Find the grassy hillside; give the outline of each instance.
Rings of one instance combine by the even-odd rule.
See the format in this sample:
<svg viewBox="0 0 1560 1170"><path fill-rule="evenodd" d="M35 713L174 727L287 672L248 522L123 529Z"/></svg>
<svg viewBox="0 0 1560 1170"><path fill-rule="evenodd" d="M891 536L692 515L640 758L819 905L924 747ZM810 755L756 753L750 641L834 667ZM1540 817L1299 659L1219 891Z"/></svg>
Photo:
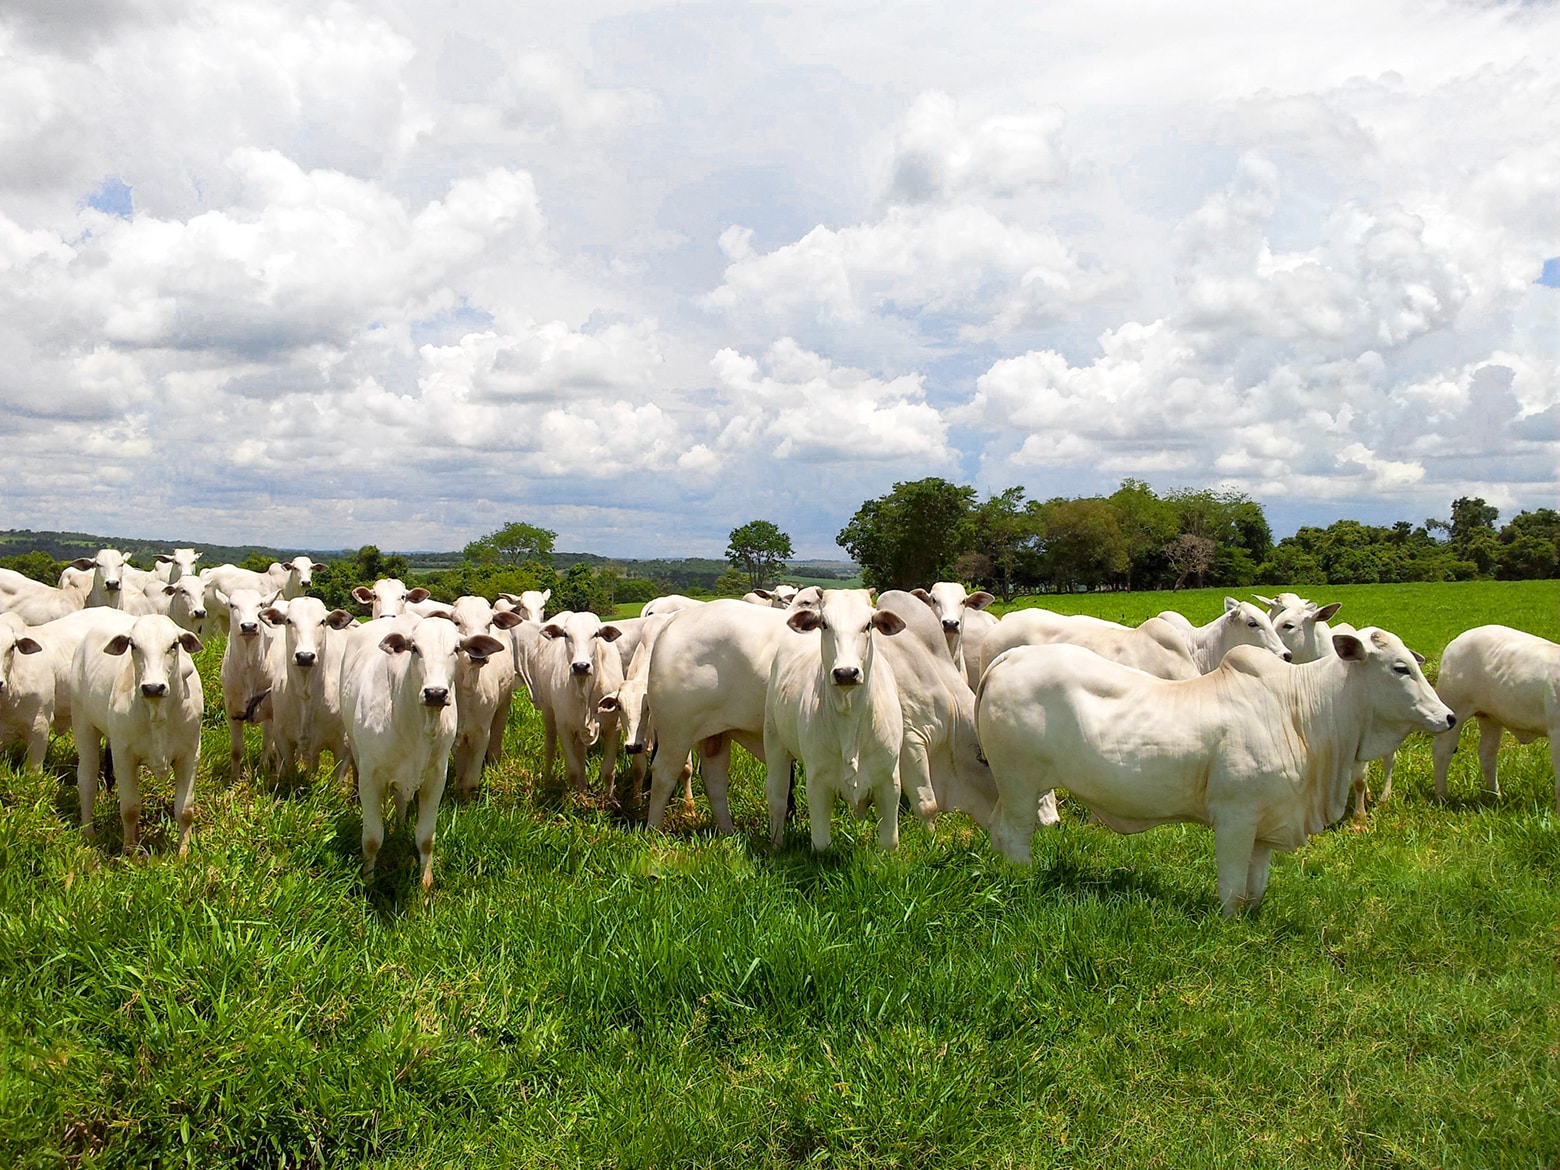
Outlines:
<svg viewBox="0 0 1560 1170"><path fill-rule="evenodd" d="M1556 1166L1560 1156L1560 946L1555 899L1560 843L1546 744L1505 747L1499 800L1480 793L1471 743L1455 758L1450 802L1432 799L1427 739L1403 751L1394 796L1361 832L1345 825L1278 859L1263 911L1230 924L1218 916L1210 832L1189 826L1118 838L1067 807L1062 828L1036 836L1032 870L1003 862L965 817L944 816L934 833L906 819L899 853L875 852L869 825L836 813L837 849L816 859L798 825L778 854L768 849L758 770L745 760L732 787L738 837L713 837L703 800L659 835L637 832L612 808L578 806L539 781L540 721L521 698L508 728L508 755L475 801L442 810L432 895L417 891L408 831L393 832L369 889L358 880L360 818L349 795L325 776L284 788L226 777L226 730L208 718L191 857L170 856L168 783L149 785L146 824L152 856L120 862L113 800L100 804L97 847L79 837L69 740L51 749L46 777L0 771L0 1164L20 1166L874 1165L927 1166ZM1351 621L1388 626L1433 658L1456 629L1497 620L1556 636L1560 584L1532 583L1326 589ZM1166 594L1044 598L1131 619L1164 608ZM1198 621L1221 608L1213 592L1173 597ZM200 656L211 696L219 646Z"/></svg>

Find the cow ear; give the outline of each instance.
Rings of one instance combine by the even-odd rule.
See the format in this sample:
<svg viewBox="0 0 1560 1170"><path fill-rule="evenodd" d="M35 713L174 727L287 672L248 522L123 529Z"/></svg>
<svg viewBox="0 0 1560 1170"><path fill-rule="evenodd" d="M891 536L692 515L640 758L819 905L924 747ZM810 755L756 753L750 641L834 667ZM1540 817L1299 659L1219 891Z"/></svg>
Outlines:
<svg viewBox="0 0 1560 1170"><path fill-rule="evenodd" d="M411 642L405 635L397 632L393 632L386 635L379 643L379 649L388 654L396 654L404 652L410 647Z"/></svg>
<svg viewBox="0 0 1560 1170"><path fill-rule="evenodd" d="M541 600L543 604L550 600L552 593L550 588L541 592Z"/></svg>
<svg viewBox="0 0 1560 1170"><path fill-rule="evenodd" d="M287 618L286 610L273 604L261 609L259 617L269 625L274 626L284 624Z"/></svg>
<svg viewBox="0 0 1560 1170"><path fill-rule="evenodd" d="M1266 608L1272 610L1275 606L1274 599L1260 595L1253 595L1258 602Z"/></svg>
<svg viewBox="0 0 1560 1170"><path fill-rule="evenodd" d="M17 639L15 643L17 650L24 654L34 654L39 653L43 649L42 645L30 636L24 636Z"/></svg>
<svg viewBox="0 0 1560 1170"><path fill-rule="evenodd" d="M495 611L491 623L501 629L510 629L522 623L523 619L518 612L511 610Z"/></svg>
<svg viewBox="0 0 1560 1170"><path fill-rule="evenodd" d="M406 602L420 602L428 599L431 595L428 589L421 587L410 589L406 596Z"/></svg>
<svg viewBox="0 0 1560 1170"><path fill-rule="evenodd" d="M619 701L615 695L609 695L602 698L598 703L597 711L601 713L607 713L616 712L620 707Z"/></svg>
<svg viewBox="0 0 1560 1170"><path fill-rule="evenodd" d="M327 614L326 624L336 630L343 630L355 624L355 617L346 610L337 608Z"/></svg>
<svg viewBox="0 0 1560 1170"><path fill-rule="evenodd" d="M155 557L155 563L160 564L169 564L173 563L174 559L172 556L165 554L160 554Z"/></svg>
<svg viewBox="0 0 1560 1170"><path fill-rule="evenodd" d="M178 641L185 651L191 655L197 654L203 650L204 646L198 636L191 632L185 632L180 637Z"/></svg>
<svg viewBox="0 0 1560 1170"><path fill-rule="evenodd" d="M1241 603L1237 599L1227 596L1224 600L1224 609L1227 614L1236 611Z"/></svg>
<svg viewBox="0 0 1560 1170"><path fill-rule="evenodd" d="M614 642L622 636L624 631L614 625L607 624L602 626L598 632L598 636L604 641L609 643Z"/></svg>
<svg viewBox="0 0 1560 1170"><path fill-rule="evenodd" d="M565 628L555 622L550 622L541 627L541 635L549 639L555 639L566 636L566 632Z"/></svg>
<svg viewBox="0 0 1560 1170"><path fill-rule="evenodd" d="M902 631L905 627L905 622L899 615L887 610L880 610L875 613L871 620L871 626L886 635L893 635Z"/></svg>
<svg viewBox="0 0 1560 1170"><path fill-rule="evenodd" d="M770 601L774 595L771 591L760 588L755 588L752 592L757 596Z"/></svg>
<svg viewBox="0 0 1560 1170"><path fill-rule="evenodd" d="M113 656L123 655L130 647L131 641L128 635L122 634L111 639L104 647L104 653Z"/></svg>
<svg viewBox="0 0 1560 1170"><path fill-rule="evenodd" d="M162 589L163 593L168 596L171 596L179 592L178 586L174 584L165 584Z"/></svg>
<svg viewBox="0 0 1560 1170"><path fill-rule="evenodd" d="M328 563L313 561L311 559L311 571L316 570L325 569L329 567Z"/></svg>
<svg viewBox="0 0 1560 1170"><path fill-rule="evenodd" d="M1341 602L1334 602L1314 611L1314 620L1324 621L1328 620L1338 612L1341 608Z"/></svg>
<svg viewBox="0 0 1560 1170"><path fill-rule="evenodd" d="M1333 647L1339 658L1345 661L1364 661L1368 655L1365 646L1361 639L1351 634L1340 633L1333 635Z"/></svg>
<svg viewBox="0 0 1560 1170"><path fill-rule="evenodd" d="M1421 654L1410 649L1409 653L1410 653L1418 664L1422 666L1426 663L1426 658Z"/></svg>
<svg viewBox="0 0 1560 1170"><path fill-rule="evenodd" d="M979 609L983 609L996 600L995 596L985 591L979 591L966 597L966 605Z"/></svg>
<svg viewBox="0 0 1560 1170"><path fill-rule="evenodd" d="M876 602L878 592L875 586L867 589L869 601L875 604Z"/></svg>
<svg viewBox="0 0 1560 1170"><path fill-rule="evenodd" d="M77 558L70 563L70 566L80 571L88 571L95 568L96 563L93 559L81 557L83 558Z"/></svg>
<svg viewBox="0 0 1560 1170"><path fill-rule="evenodd" d="M351 596L360 603L366 605L371 605L374 600L374 595L371 589L365 586L360 585L353 588L351 592Z"/></svg>
<svg viewBox="0 0 1560 1170"><path fill-rule="evenodd" d="M929 606L933 606L933 599L929 591L922 587L918 587L911 591L912 595Z"/></svg>
<svg viewBox="0 0 1560 1170"><path fill-rule="evenodd" d="M483 662L492 655L501 653L507 649L506 645L488 634L476 634L463 639L460 644L460 648L466 652L474 662Z"/></svg>
<svg viewBox="0 0 1560 1170"><path fill-rule="evenodd" d="M821 615L814 609L799 609L792 612L785 623L795 632L809 632L818 628L821 624Z"/></svg>

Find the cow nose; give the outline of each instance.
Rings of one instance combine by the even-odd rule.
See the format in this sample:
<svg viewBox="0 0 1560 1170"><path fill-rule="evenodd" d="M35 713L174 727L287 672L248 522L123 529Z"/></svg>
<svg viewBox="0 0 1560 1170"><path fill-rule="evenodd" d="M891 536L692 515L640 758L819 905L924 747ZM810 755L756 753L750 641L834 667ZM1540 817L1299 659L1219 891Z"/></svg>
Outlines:
<svg viewBox="0 0 1560 1170"><path fill-rule="evenodd" d="M1456 718L1455 714L1451 714L1449 713L1447 717L1447 726L1449 730L1456 725Z"/></svg>
<svg viewBox="0 0 1560 1170"><path fill-rule="evenodd" d="M258 633L258 623L254 622L244 622L240 624L240 634L247 636L252 636Z"/></svg>
<svg viewBox="0 0 1560 1170"><path fill-rule="evenodd" d="M574 675L587 675L591 673L592 669L592 664L588 661L576 661L571 664L571 670Z"/></svg>
<svg viewBox="0 0 1560 1170"><path fill-rule="evenodd" d="M142 683L141 690L144 696L150 698L157 698L164 697L168 691L168 685L165 683L149 683Z"/></svg>
<svg viewBox="0 0 1560 1170"><path fill-rule="evenodd" d="M121 582L115 581L105 581L105 587L108 591L115 592L119 591L121 588Z"/></svg>
<svg viewBox="0 0 1560 1170"><path fill-rule="evenodd" d="M1282 656L1283 660L1287 662L1292 662L1292 652L1285 651Z"/></svg>
<svg viewBox="0 0 1560 1170"><path fill-rule="evenodd" d="M837 685L848 686L859 684L862 680L862 673L860 667L838 667L833 669L832 674L833 680Z"/></svg>
<svg viewBox="0 0 1560 1170"><path fill-rule="evenodd" d="M192 610L192 618L197 620L204 619L207 615L207 611L203 608Z"/></svg>
<svg viewBox="0 0 1560 1170"><path fill-rule="evenodd" d="M951 632L955 631L959 628L959 624L957 620L949 619L943 619L942 626L945 631Z"/></svg>
<svg viewBox="0 0 1560 1170"><path fill-rule="evenodd" d="M624 751L629 754L642 754L645 746L641 743L624 743Z"/></svg>
<svg viewBox="0 0 1560 1170"><path fill-rule="evenodd" d="M306 667L312 666L316 660L316 653L308 651L297 651L294 656L296 662L299 666Z"/></svg>
<svg viewBox="0 0 1560 1170"><path fill-rule="evenodd" d="M448 701L448 689L443 687L428 687L423 689L422 694L424 704L430 707L444 707Z"/></svg>

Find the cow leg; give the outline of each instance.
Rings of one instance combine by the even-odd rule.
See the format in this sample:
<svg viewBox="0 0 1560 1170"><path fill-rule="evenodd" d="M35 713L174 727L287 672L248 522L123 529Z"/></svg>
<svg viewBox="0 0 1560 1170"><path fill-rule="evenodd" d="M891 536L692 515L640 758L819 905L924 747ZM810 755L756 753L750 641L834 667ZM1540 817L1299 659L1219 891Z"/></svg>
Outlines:
<svg viewBox="0 0 1560 1170"><path fill-rule="evenodd" d="M931 782L929 756L926 744L919 735L904 735L899 761L899 774L902 787L908 793L915 814L929 825L934 823L938 810L937 799Z"/></svg>
<svg viewBox="0 0 1560 1170"><path fill-rule="evenodd" d="M1555 779L1555 790L1557 811L1560 811L1560 727L1551 727L1548 734L1550 755Z"/></svg>
<svg viewBox="0 0 1560 1170"><path fill-rule="evenodd" d="M878 846L887 852L897 849L899 842L898 826L899 802L901 786L897 768L874 785L873 791L878 819Z"/></svg>
<svg viewBox="0 0 1560 1170"><path fill-rule="evenodd" d="M140 789L140 760L127 749L121 749L111 743L110 748L117 778L119 809L123 835L123 852L125 856L134 855L138 846L138 833L142 810L142 799Z"/></svg>
<svg viewBox="0 0 1560 1170"><path fill-rule="evenodd" d="M1393 775L1395 764L1396 752L1394 751L1382 757L1381 761L1383 776L1383 785L1377 800L1378 804L1385 801L1391 796Z"/></svg>
<svg viewBox="0 0 1560 1170"><path fill-rule="evenodd" d="M1368 781L1368 764L1356 762L1352 767L1352 786L1355 796L1355 807L1353 816L1356 822L1363 823L1366 819L1369 798Z"/></svg>
<svg viewBox="0 0 1560 1170"><path fill-rule="evenodd" d="M1459 715L1457 723L1453 728L1435 736L1432 741L1432 755L1437 798L1444 801L1447 795L1449 763L1457 748L1463 725L1463 719Z"/></svg>
<svg viewBox="0 0 1560 1170"><path fill-rule="evenodd" d="M181 858L187 856L193 821L193 791L195 782L196 760L193 755L176 757L173 762L173 770L175 781L175 793L174 810L180 833L178 854Z"/></svg>
<svg viewBox="0 0 1560 1170"><path fill-rule="evenodd" d="M1041 796L1037 804L1037 821L1040 827L1045 828L1056 827L1060 822L1060 817L1054 789L1049 789Z"/></svg>
<svg viewBox="0 0 1560 1170"><path fill-rule="evenodd" d="M558 743L558 733L556 717L551 707L547 706L542 709L544 728L544 756L543 771L541 779L544 787L550 785L554 774L554 766Z"/></svg>
<svg viewBox="0 0 1560 1170"><path fill-rule="evenodd" d="M49 735L49 720L40 712L34 719L27 733L26 742L25 767L28 772L39 772L42 768L47 750Z"/></svg>
<svg viewBox="0 0 1560 1170"><path fill-rule="evenodd" d="M1035 826L1038 801L1023 793L1016 793L1010 802L1006 794L999 798L991 814L989 831L992 844L998 852L1018 865L1032 865L1031 841Z"/></svg>
<svg viewBox="0 0 1560 1170"><path fill-rule="evenodd" d="M643 803L644 797L644 786L646 770L646 758L647 752L641 751L633 755L630 768L630 790L633 804L637 807Z"/></svg>
<svg viewBox="0 0 1560 1170"><path fill-rule="evenodd" d="M433 882L432 868L433 860L433 846L437 814L445 783L443 771L438 769L437 774L426 776L418 794L418 815L415 833L415 839L422 867L421 884L424 890L431 889Z"/></svg>
<svg viewBox="0 0 1560 1170"><path fill-rule="evenodd" d="M101 742L97 729L81 727L78 723L76 732L78 755L77 777L81 824L85 836L90 840L94 838L93 814L101 762Z"/></svg>
<svg viewBox="0 0 1560 1170"><path fill-rule="evenodd" d="M705 740L700 746L702 755L701 770L707 797L719 832L725 835L734 834L735 828L730 814L728 797L731 738L725 735ZM710 751L712 741L719 745Z"/></svg>
<svg viewBox="0 0 1560 1170"><path fill-rule="evenodd" d="M365 881L373 874L378 851L383 843L385 833L383 821L383 786L378 779L363 772L358 773L358 791L362 817L362 871Z"/></svg>
<svg viewBox="0 0 1560 1170"><path fill-rule="evenodd" d="M600 715L600 740L602 744L602 758L600 776L600 785L603 795L610 800L615 798L616 769L617 755L620 741L619 728L620 719L616 713L605 713Z"/></svg>
<svg viewBox="0 0 1560 1170"><path fill-rule="evenodd" d="M481 771L486 757L490 727L477 727L470 736L457 739L454 753L456 784L456 794L464 796L474 793L479 789Z"/></svg>
<svg viewBox="0 0 1560 1170"><path fill-rule="evenodd" d="M1248 869L1245 896L1247 910L1253 911L1259 906L1264 896L1269 877L1273 850L1268 846L1259 843L1254 846Z"/></svg>
<svg viewBox="0 0 1560 1170"><path fill-rule="evenodd" d="M659 743L650 767L651 780L650 797L646 817L646 828L659 829L663 822L666 808L677 780L677 769L687 757L688 749L682 745L668 742Z"/></svg>
<svg viewBox="0 0 1560 1170"><path fill-rule="evenodd" d="M485 750L486 764L494 766L500 763L503 753L503 739L512 702L512 695L503 695L500 700L490 725Z"/></svg>
<svg viewBox="0 0 1560 1170"><path fill-rule="evenodd" d="M1497 796L1501 793L1498 778L1498 754L1503 728L1497 721L1481 715L1478 720L1479 726L1479 737L1478 754L1486 790Z"/></svg>
<svg viewBox="0 0 1560 1170"><path fill-rule="evenodd" d="M834 797L841 790L843 777L837 774L837 770L813 768L807 768L804 762L806 773L806 789L812 844L816 853L826 851L832 843L831 825ZM771 804L771 818L772 826L774 819L773 804ZM897 796L893 812L897 817Z"/></svg>
<svg viewBox="0 0 1560 1170"><path fill-rule="evenodd" d="M1218 888L1222 912L1225 918L1233 918L1246 909L1246 894L1255 851L1255 827L1247 824L1226 824L1214 823Z"/></svg>
<svg viewBox="0 0 1560 1170"><path fill-rule="evenodd" d="M244 721L229 716L227 720L230 734L230 746L231 776L234 782L240 781L242 777L242 763L245 746L244 737Z"/></svg>
<svg viewBox="0 0 1560 1170"><path fill-rule="evenodd" d="M772 732L766 736L765 748L766 770L766 801L769 817L771 843L774 848L780 847L784 838L784 827L787 817L787 799L790 789L791 766L793 758L778 737ZM824 840L827 848L827 813L825 815Z"/></svg>

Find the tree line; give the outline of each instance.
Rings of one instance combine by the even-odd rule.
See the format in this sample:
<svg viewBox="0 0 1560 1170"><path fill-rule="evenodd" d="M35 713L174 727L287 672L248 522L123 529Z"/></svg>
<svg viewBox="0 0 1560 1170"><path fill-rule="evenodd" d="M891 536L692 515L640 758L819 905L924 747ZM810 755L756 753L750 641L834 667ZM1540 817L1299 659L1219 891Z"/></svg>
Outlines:
<svg viewBox="0 0 1560 1170"><path fill-rule="evenodd" d="M979 501L975 488L934 477L895 484L888 494L864 502L835 539L861 564L865 583L878 588L909 588L947 578L980 585L1007 600L1019 593L1112 589L1177 589L1189 586L1312 585L1441 580L1550 578L1560 573L1560 514L1548 508L1521 512L1497 530L1498 510L1476 496L1453 500L1450 519L1377 526L1342 519L1324 528L1309 526L1275 543L1262 506L1241 491L1179 488L1160 495L1142 480L1128 478L1109 496L1026 500L1024 488L1012 487Z"/></svg>

